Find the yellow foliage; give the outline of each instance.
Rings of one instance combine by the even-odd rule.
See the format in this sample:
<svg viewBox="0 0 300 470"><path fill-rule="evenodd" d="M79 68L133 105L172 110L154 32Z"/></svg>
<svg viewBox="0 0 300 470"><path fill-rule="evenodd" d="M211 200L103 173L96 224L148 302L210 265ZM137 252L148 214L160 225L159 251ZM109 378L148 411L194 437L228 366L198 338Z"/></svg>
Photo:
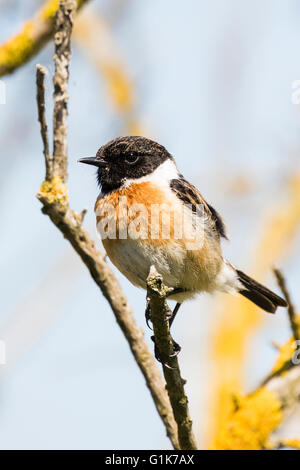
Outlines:
<svg viewBox="0 0 300 470"><path fill-rule="evenodd" d="M132 109L134 103L134 99L132 85L118 55L107 25L99 16L92 12L85 11L77 21L74 30L74 39L78 41L79 45L84 46L87 53L96 65L106 80L109 95L116 108L121 112L126 112Z"/></svg>
<svg viewBox="0 0 300 470"><path fill-rule="evenodd" d="M27 21L20 32L4 43L0 47L0 76L10 73L17 68L28 61L31 57L41 49L53 32L54 17L59 5L59 0L48 0L42 8L37 13L31 21ZM87 0L76 0L79 9Z"/></svg>
<svg viewBox="0 0 300 470"><path fill-rule="evenodd" d="M54 17L59 6L59 0L50 0L45 3L45 4L41 9L38 14L39 14L39 17L47 20L53 18L55 18Z"/></svg>
<svg viewBox="0 0 300 470"><path fill-rule="evenodd" d="M34 41L33 36L34 26L33 22L29 21L24 25L22 32L16 35L13 39L6 42L0 46L0 67L4 66L9 70L11 70L23 63L31 54L32 50L34 46Z"/></svg>
<svg viewBox="0 0 300 470"><path fill-rule="evenodd" d="M284 446L289 447L300 450L300 439L284 439L282 442Z"/></svg>
<svg viewBox="0 0 300 470"><path fill-rule="evenodd" d="M258 326L266 317L263 312L259 311L255 305L241 297L230 297L224 298L222 295L222 301L212 343L212 350L215 367L211 387L213 391L211 407L209 408L210 430L209 440L216 441L226 424L232 405L232 395L239 393L243 382L244 362L248 345L253 333ZM288 252L291 246L291 241L299 226L300 218L300 173L292 175L288 183L286 200L267 209L265 215L261 218L264 222L263 233L255 251L254 262L248 273L259 280L263 278L273 265Z"/></svg>
<svg viewBox="0 0 300 470"><path fill-rule="evenodd" d="M128 134L131 135L140 136L144 136L145 134L144 130L142 128L137 120L131 119L129 116L127 124Z"/></svg>
<svg viewBox="0 0 300 470"><path fill-rule="evenodd" d="M121 59L108 26L102 18L93 12L86 10L78 19L75 24L73 37L81 47L84 47L85 52L90 58L99 71L102 77L104 77L109 97L118 113L122 116L125 123L126 128L125 132L132 135L145 135L138 121L135 108L136 100L133 84L127 71Z"/></svg>
<svg viewBox="0 0 300 470"><path fill-rule="evenodd" d="M131 85L127 77L123 72L121 68L117 65L112 63L102 63L102 72L106 79L108 84L108 88L109 94L112 100L115 104L121 111L130 109L133 103L133 99Z"/></svg>
<svg viewBox="0 0 300 470"><path fill-rule="evenodd" d="M273 367L272 372L273 373L275 373L281 369L287 361L290 361L297 348L297 345L294 337L292 336L286 343L279 347L279 354L277 359ZM296 316L295 320L300 329L300 315L296 315Z"/></svg>
<svg viewBox="0 0 300 470"><path fill-rule="evenodd" d="M54 17L59 6L59 0L48 0L38 13L41 19L42 18L48 20ZM79 8L86 2L83 0L76 0L77 4L77 8Z"/></svg>
<svg viewBox="0 0 300 470"><path fill-rule="evenodd" d="M49 181L45 181L41 184L39 195L48 199L49 203L59 202L63 204L68 203L68 187L64 184L59 176L55 176Z"/></svg>
<svg viewBox="0 0 300 470"><path fill-rule="evenodd" d="M273 392L264 387L254 394L248 397L241 397L237 400L231 400L231 410L227 417L226 424L221 429L213 448L219 450L259 450L264 448L267 444L268 439L272 432L278 427L282 420L281 403Z"/></svg>

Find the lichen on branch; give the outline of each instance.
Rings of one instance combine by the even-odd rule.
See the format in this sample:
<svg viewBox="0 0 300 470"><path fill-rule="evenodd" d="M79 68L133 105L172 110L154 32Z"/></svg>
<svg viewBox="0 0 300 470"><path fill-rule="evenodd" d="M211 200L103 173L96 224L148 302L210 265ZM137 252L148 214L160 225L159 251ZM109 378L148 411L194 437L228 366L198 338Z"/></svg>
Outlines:
<svg viewBox="0 0 300 470"><path fill-rule="evenodd" d="M37 65L37 97L38 113L44 149L46 168L46 176L37 195L43 206L42 210L70 243L89 271L91 276L108 302L121 329L127 341L134 358L144 377L146 383L173 447L179 449L176 425L168 396L164 387L164 383L156 363L144 339L143 333L136 323L130 306L114 273L106 262L105 257L96 247L94 242L82 225L85 210L79 214L71 209L68 202L67 173L67 93L68 65L70 58L69 47L72 28L72 10L76 5L76 0L69 0L60 4L60 10L55 27L58 34L56 44L56 55L55 60L63 61L62 68L59 63L55 70L54 85L58 79L57 75L63 70L61 87L54 87L54 103L59 97L64 108L63 116L58 112L54 112L53 119L54 139L54 150L52 156L49 150L47 128L45 117L45 97L44 80L46 72L42 66ZM69 15L70 21L61 21Z"/></svg>
<svg viewBox="0 0 300 470"><path fill-rule="evenodd" d="M266 388L262 388L253 395L246 397L235 397L232 401L232 410L225 424L220 430L218 437L213 447L215 450L261 450L267 446L269 437L282 421L281 403L275 394Z"/></svg>
<svg viewBox="0 0 300 470"><path fill-rule="evenodd" d="M31 57L38 53L52 36L54 31L55 16L59 6L59 0L48 0L32 19L25 23L21 31L1 45L0 46L0 77L10 73L30 60ZM82 7L89 0L76 0L78 9Z"/></svg>
<svg viewBox="0 0 300 470"><path fill-rule="evenodd" d="M64 184L59 176L55 175L50 181L45 180L41 185L40 190L38 194L38 198L42 198L46 199L50 204L55 202L59 202L62 204L68 203L68 187Z"/></svg>

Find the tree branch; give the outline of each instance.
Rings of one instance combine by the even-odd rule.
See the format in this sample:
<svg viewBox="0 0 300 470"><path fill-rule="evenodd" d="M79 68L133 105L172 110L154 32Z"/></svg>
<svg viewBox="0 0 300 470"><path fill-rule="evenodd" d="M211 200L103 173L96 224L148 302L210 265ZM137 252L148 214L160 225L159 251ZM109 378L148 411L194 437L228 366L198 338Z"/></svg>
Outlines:
<svg viewBox="0 0 300 470"><path fill-rule="evenodd" d="M39 90L37 94L38 102L38 112L46 160L46 181L41 185L40 192L36 195L43 205L43 213L48 215L53 222L77 252L88 269L92 277L109 303L119 325L127 340L134 357L144 377L158 412L166 428L167 434L175 449L179 448L177 436L177 428L162 378L157 365L145 342L142 330L137 326L130 306L115 276L105 260L105 256L97 250L93 241L82 226L83 213L78 214L71 209L68 201L66 157L67 153L67 132L66 127L67 105L67 94L68 62L70 57L69 48L72 25L72 11L76 5L75 0L69 0L60 5L60 12L57 18L57 31L64 40L59 44L60 51L56 50L56 60L60 58L63 62L63 75L58 77L61 71L60 64L56 67L54 84L63 79L64 83L54 89L54 99L63 110L63 117L58 113L54 113L54 146L57 150L51 158L47 149L47 131L44 118L44 81L45 71L41 66L37 66L37 79ZM68 17L67 21L61 22L61 18L66 18L66 14Z"/></svg>
<svg viewBox="0 0 300 470"><path fill-rule="evenodd" d="M232 409L222 427L215 443L215 449L232 449L237 450L273 448L276 444L273 438L273 434L293 410L295 406L299 404L300 390L300 377L299 352L294 350L295 339L293 336L287 343L279 348L280 354L272 371L255 391L245 397L237 397L232 403ZM283 275L279 271L275 271L276 276L287 300L291 309L290 295L287 290ZM293 308L289 315L293 322L296 329L295 338L299 333L299 320ZM299 440L294 439L282 445L289 446L299 445Z"/></svg>
<svg viewBox="0 0 300 470"><path fill-rule="evenodd" d="M49 179L52 172L52 169L50 165L51 160L50 159L49 151L48 130L45 113L45 90L44 79L47 72L45 68L40 65L37 65L36 76L37 93L38 113L38 120L40 123L41 134L43 145L43 150L45 159L46 171L46 179Z"/></svg>
<svg viewBox="0 0 300 470"><path fill-rule="evenodd" d="M54 33L55 15L59 5L59 0L47 0L44 5L37 13L32 20L26 22L20 32L0 46L0 77L13 72L16 69L28 62L33 56L39 52L50 39ZM82 7L89 0L76 0L77 2L78 9Z"/></svg>
<svg viewBox="0 0 300 470"><path fill-rule="evenodd" d="M67 103L69 98L67 89L69 76L69 65L71 53L71 33L73 25L73 18L75 11L72 7L74 4L73 0L65 0L63 8L58 9L56 19L56 29L54 38L55 48L54 60L55 66L55 71L53 79L54 89L53 100L54 98L53 134L54 147L53 152L53 172L61 178L63 182L67 179Z"/></svg>
<svg viewBox="0 0 300 470"><path fill-rule="evenodd" d="M294 338L299 341L300 339L300 330L296 314L286 283L283 273L278 269L274 269L273 271L276 277L278 285L280 288L288 305L288 312L290 323Z"/></svg>
<svg viewBox="0 0 300 470"><path fill-rule="evenodd" d="M196 450L197 446L192 429L192 422L190 418L188 406L188 400L184 390L185 381L182 379L180 371L177 356L171 357L173 350L173 341L170 333L169 322L166 320L169 309L166 302L166 296L170 290L164 286L162 278L152 266L147 281L147 293L150 304L151 312L151 320L153 324L155 343L163 359L166 358L170 367L163 366L163 371L171 404L176 422L178 427L178 438L181 449L191 449Z"/></svg>
<svg viewBox="0 0 300 470"><path fill-rule="evenodd" d="M237 396L232 402L231 410L227 410L227 418L222 427L213 446L214 449L231 450L260 450L268 448L272 439L272 435L278 428L299 402L300 390L300 366L296 366L281 376L272 378L266 385L261 387L252 394L245 397Z"/></svg>
<svg viewBox="0 0 300 470"><path fill-rule="evenodd" d="M293 352L292 346L297 343L300 339L300 326L299 315L297 315L289 293L283 273L279 269L274 269L273 271L277 280L277 282L281 290L288 305L287 310L293 335L292 339L283 348L279 347L280 354L278 362L276 366L264 379L260 386L265 385L269 382L274 378L280 376L287 371L291 369L295 366L295 362L293 360ZM285 349L282 354L281 349Z"/></svg>

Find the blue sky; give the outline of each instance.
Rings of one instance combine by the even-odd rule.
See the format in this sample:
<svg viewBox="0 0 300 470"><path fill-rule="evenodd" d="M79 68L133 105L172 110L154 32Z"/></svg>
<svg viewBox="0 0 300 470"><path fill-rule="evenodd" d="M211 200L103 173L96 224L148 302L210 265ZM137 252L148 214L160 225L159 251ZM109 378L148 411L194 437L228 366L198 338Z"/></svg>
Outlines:
<svg viewBox="0 0 300 470"><path fill-rule="evenodd" d="M299 167L299 107L291 103L292 82L300 78L299 43L299 3L295 0L279 1L189 0L184 3L178 0L130 0L121 8L121 2L94 0L89 5L107 21L124 64L134 84L137 96L137 112L153 137L167 147L174 156L181 171L223 215L228 225L231 242L223 247L227 257L244 269L251 261L252 251L258 238L264 209L277 198L284 197L284 185L289 174ZM7 342L7 366L0 366L0 449L91 448L169 448L169 443L145 385L108 306L81 263L58 231L41 212L35 196L44 175L41 141L36 116L35 89L35 63L50 65L53 47L50 43L38 56L12 75L4 78L7 94L5 105L0 105L1 165L0 179L1 253L1 294L0 337ZM97 193L95 177L90 167L82 168L75 163L80 156L91 155L104 143L123 132L122 124L107 95L103 80L89 60L78 47L74 46L70 82L69 151L69 184L72 207L77 210L89 208L85 224L96 239L93 206ZM209 374L206 358L208 337L212 327L212 314L216 300L202 296L183 307L174 329L174 335L183 348L180 358L197 430L204 424L202 412L206 390L203 384ZM248 385L252 385L269 369L275 354L270 345L271 340L283 341L290 334L284 313L266 323L256 338L255 350L261 359L257 368L249 368ZM23 21L33 13L41 2L1 1L0 36L1 42L18 30ZM283 264L295 302L299 306L299 233L289 254ZM145 293L133 287L118 273L139 322L144 327ZM227 189L240 177L249 182L250 191L234 194ZM51 88L48 92L48 122L51 118ZM150 346L150 332L145 327L145 334ZM267 282L274 287L271 275Z"/></svg>

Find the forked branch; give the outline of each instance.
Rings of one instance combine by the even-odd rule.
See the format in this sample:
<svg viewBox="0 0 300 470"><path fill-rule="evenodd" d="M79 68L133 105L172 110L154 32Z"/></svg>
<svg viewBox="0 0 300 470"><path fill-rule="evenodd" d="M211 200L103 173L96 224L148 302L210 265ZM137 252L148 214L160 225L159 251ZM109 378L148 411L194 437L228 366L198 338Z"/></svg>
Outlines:
<svg viewBox="0 0 300 470"><path fill-rule="evenodd" d="M43 206L42 211L49 216L51 220L71 244L86 266L95 282L107 300L123 333L127 340L133 355L144 377L153 399L158 412L166 428L167 434L171 441L174 448L178 450L177 428L168 396L165 389L164 382L157 365L144 339L142 330L138 326L135 321L132 310L125 296L117 279L105 260L105 256L97 250L93 241L82 226L84 212L78 214L70 208L68 200L67 179L67 102L68 98L67 91L68 69L70 57L70 38L72 29L73 13L76 6L76 0L68 0L61 3L56 20L55 52L54 101L55 105L53 119L54 139L54 154L50 155L48 141L47 126L45 115L44 83L45 69L41 66L37 65L37 91L38 115L40 124L46 164L46 176L37 196Z"/></svg>

